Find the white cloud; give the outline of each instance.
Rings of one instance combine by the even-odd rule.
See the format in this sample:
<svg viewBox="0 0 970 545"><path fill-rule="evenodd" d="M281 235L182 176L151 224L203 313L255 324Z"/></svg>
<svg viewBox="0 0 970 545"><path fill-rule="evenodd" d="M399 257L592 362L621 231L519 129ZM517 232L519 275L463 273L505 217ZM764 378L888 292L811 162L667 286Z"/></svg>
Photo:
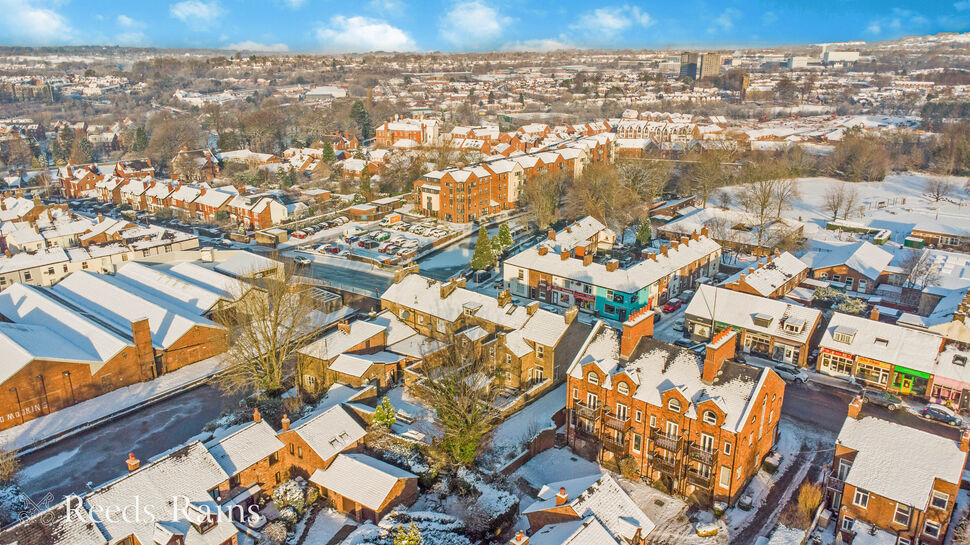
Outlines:
<svg viewBox="0 0 970 545"><path fill-rule="evenodd" d="M0 0L0 9L4 15L0 19L0 27L3 31L5 45L23 44L34 45L48 45L70 43L74 41L75 32L66 18L52 9L39 6L36 2L29 0Z"/></svg>
<svg viewBox="0 0 970 545"><path fill-rule="evenodd" d="M735 21L741 17L741 12L734 8L728 8L712 21L713 25L707 30L710 32L715 32L719 29L722 31L730 31L734 26Z"/></svg>
<svg viewBox="0 0 970 545"><path fill-rule="evenodd" d="M121 27L127 29L139 29L145 27L141 22L123 14L117 15L117 24Z"/></svg>
<svg viewBox="0 0 970 545"><path fill-rule="evenodd" d="M597 8L581 15L575 24L571 25L572 29L580 30L592 36L610 39L631 28L634 24L644 27L651 26L654 22L648 13L642 10L637 6L624 5L622 6Z"/></svg>
<svg viewBox="0 0 970 545"><path fill-rule="evenodd" d="M881 25L876 21L871 21L866 30L870 33L877 34L881 33Z"/></svg>
<svg viewBox="0 0 970 545"><path fill-rule="evenodd" d="M890 11L891 15L885 17L874 19L867 26L866 31L875 35L882 33L884 31L889 31L897 34L911 32L919 32L925 30L928 23L927 17L907 9L898 8L894 8Z"/></svg>
<svg viewBox="0 0 970 545"><path fill-rule="evenodd" d="M508 43L502 46L502 51L519 52L547 52L570 49L581 49L581 47L571 43L562 36L557 39L552 38L542 39L533 39Z"/></svg>
<svg viewBox="0 0 970 545"><path fill-rule="evenodd" d="M305 2L305 0L283 0L284 3L288 6L293 9L297 9L301 7Z"/></svg>
<svg viewBox="0 0 970 545"><path fill-rule="evenodd" d="M221 7L216 1L204 2L200 0L184 0L170 6L170 14L174 17L186 23L193 28L200 29L206 28L210 24L214 22L226 12Z"/></svg>
<svg viewBox="0 0 970 545"><path fill-rule="evenodd" d="M514 20L502 15L496 9L477 0L456 3L444 16L439 23L439 29L442 36L451 43L461 47L479 47L493 43L501 36L506 26Z"/></svg>
<svg viewBox="0 0 970 545"><path fill-rule="evenodd" d="M113 42L118 45L125 46L141 46L146 45L147 41L146 36L141 32L134 31L132 32L124 32L117 34L114 38Z"/></svg>
<svg viewBox="0 0 970 545"><path fill-rule="evenodd" d="M249 40L230 44L226 44L222 49L248 51L260 51L283 52L290 50L287 45L283 43L268 44Z"/></svg>
<svg viewBox="0 0 970 545"><path fill-rule="evenodd" d="M376 11L382 13L398 13L402 11L405 6L404 3L398 0L370 0L368 3L371 8Z"/></svg>
<svg viewBox="0 0 970 545"><path fill-rule="evenodd" d="M418 49L416 44L406 32L381 20L360 16L347 17L340 14L331 18L328 24L318 27L315 32L317 37L321 42L325 51L335 53L382 51L414 51Z"/></svg>

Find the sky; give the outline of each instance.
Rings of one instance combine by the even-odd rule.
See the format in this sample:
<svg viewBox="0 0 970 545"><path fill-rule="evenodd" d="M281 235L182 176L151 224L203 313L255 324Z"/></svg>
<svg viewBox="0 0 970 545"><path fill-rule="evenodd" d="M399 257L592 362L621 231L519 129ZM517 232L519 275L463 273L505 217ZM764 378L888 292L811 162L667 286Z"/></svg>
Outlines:
<svg viewBox="0 0 970 545"><path fill-rule="evenodd" d="M544 51L567 48L654 49L685 47L726 47L806 44L856 40L879 41L914 35L970 31L970 0L893 2L885 0L752 0L741 2L706 0L623 2L568 0L533 2L518 0L134 0L0 0L0 45L110 45L240 49L326 53L382 51Z"/></svg>

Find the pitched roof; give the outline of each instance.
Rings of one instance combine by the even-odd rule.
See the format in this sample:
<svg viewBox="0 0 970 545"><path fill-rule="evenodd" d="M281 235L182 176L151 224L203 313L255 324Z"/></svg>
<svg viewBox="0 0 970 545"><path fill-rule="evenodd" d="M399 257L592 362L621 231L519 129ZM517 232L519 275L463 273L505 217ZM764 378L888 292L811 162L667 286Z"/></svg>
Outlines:
<svg viewBox="0 0 970 545"><path fill-rule="evenodd" d="M801 344L808 342L812 332L812 326L817 323L821 316L820 311L782 301L704 284L702 284L686 308L684 315L706 321L710 320L759 332ZM796 333L785 329L785 321L804 320L805 325ZM768 325L762 325L766 320Z"/></svg>
<svg viewBox="0 0 970 545"><path fill-rule="evenodd" d="M326 470L317 469L310 478L311 482L376 511L384 505L399 480L417 478L414 474L392 465L363 454L340 454Z"/></svg>
<svg viewBox="0 0 970 545"><path fill-rule="evenodd" d="M495 298L460 287L456 288L445 298L441 297L441 282L413 274L407 276L397 283L393 284L382 294L381 298L408 308L414 308L451 323L465 312L471 312L475 317L513 329L519 329L529 317L524 307L510 303L500 306Z"/></svg>
<svg viewBox="0 0 970 545"><path fill-rule="evenodd" d="M285 444L279 439L275 431L264 421L247 423L244 427L224 437L214 439L205 445L222 469L229 475L235 475L284 448Z"/></svg>
<svg viewBox="0 0 970 545"><path fill-rule="evenodd" d="M828 244L824 247L816 248L802 256L801 260L814 270L842 265L860 273L872 280L876 280L889 264L893 257L891 253L866 241L843 244Z"/></svg>
<svg viewBox="0 0 970 545"><path fill-rule="evenodd" d="M819 346L868 358L890 364L899 365L933 374L936 373L936 363L944 338L934 333L882 322L864 317L856 316L835 312L824 331ZM836 330L850 334L852 342L846 343L835 339Z"/></svg>
<svg viewBox="0 0 970 545"><path fill-rule="evenodd" d="M336 405L321 413L309 416L293 424L292 428L322 460L328 460L364 437L366 429L360 422L341 405Z"/></svg>
<svg viewBox="0 0 970 545"><path fill-rule="evenodd" d="M385 331L385 326L370 321L356 320L349 324L349 331L346 332L338 328L310 344L297 350L301 354L321 360L330 360L350 350L355 346L361 344Z"/></svg>

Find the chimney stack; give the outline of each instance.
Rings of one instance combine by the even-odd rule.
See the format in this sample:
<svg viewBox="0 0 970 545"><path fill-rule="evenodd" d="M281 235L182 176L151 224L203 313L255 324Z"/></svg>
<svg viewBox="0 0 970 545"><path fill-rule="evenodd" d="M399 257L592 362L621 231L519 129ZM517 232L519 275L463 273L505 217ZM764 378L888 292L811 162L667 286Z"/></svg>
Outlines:
<svg viewBox="0 0 970 545"><path fill-rule="evenodd" d="M591 254L585 254L583 257L583 263L584 267L587 266L591 265L593 261L593 255Z"/></svg>
<svg viewBox="0 0 970 545"><path fill-rule="evenodd" d="M662 245L660 249L660 253L665 257L669 256L668 255L668 246L666 245Z"/></svg>
<svg viewBox="0 0 970 545"><path fill-rule="evenodd" d="M548 231L548 240L556 240L556 233L554 229L550 228Z"/></svg>
<svg viewBox="0 0 970 545"><path fill-rule="evenodd" d="M686 245L690 244L689 243L690 238L686 236L682 236L680 239L681 244Z"/></svg>
<svg viewBox="0 0 970 545"><path fill-rule="evenodd" d="M561 260L564 261L570 258L571 255L569 250L563 249L560 254Z"/></svg>
<svg viewBox="0 0 970 545"><path fill-rule="evenodd" d="M578 306L574 305L565 311L564 316L564 322L568 325L573 323L578 315L579 310Z"/></svg>
<svg viewBox="0 0 970 545"><path fill-rule="evenodd" d="M281 420L281 425L282 431L288 431L290 427L290 419L289 419L287 414L284 413L284 414Z"/></svg>
<svg viewBox="0 0 970 545"><path fill-rule="evenodd" d="M253 417L253 421L257 423L261 422L261 415L259 411L258 407L254 407Z"/></svg>
<svg viewBox="0 0 970 545"><path fill-rule="evenodd" d="M131 322L132 338L136 353L138 363L145 367L151 368L154 371L154 349L152 343L151 331L149 322L147 318L140 318Z"/></svg>
<svg viewBox="0 0 970 545"><path fill-rule="evenodd" d="M140 460L137 459L133 453L129 453L128 458L126 462L127 466L129 472L132 472L140 468Z"/></svg>
<svg viewBox="0 0 970 545"><path fill-rule="evenodd" d="M526 306L527 315L531 316L534 315L539 308L539 302L537 301L533 301L529 303Z"/></svg>
<svg viewBox="0 0 970 545"><path fill-rule="evenodd" d="M709 231L707 227L705 226L701 228L701 230L700 234L705 237L709 236Z"/></svg>
<svg viewBox="0 0 970 545"><path fill-rule="evenodd" d="M712 384L723 365L725 361L735 356L737 333L731 329L725 329L713 337L706 347L705 358L703 363L702 376L702 381L708 384Z"/></svg>
<svg viewBox="0 0 970 545"><path fill-rule="evenodd" d="M855 419L858 419L863 404L863 400L861 396L856 396L850 403L848 406L848 417Z"/></svg>
<svg viewBox="0 0 970 545"><path fill-rule="evenodd" d="M538 249L538 255L543 256L547 255L548 251L548 247L540 245Z"/></svg>
<svg viewBox="0 0 970 545"><path fill-rule="evenodd" d="M348 334L350 334L351 330L351 327L348 321L345 319L338 323L338 330L343 333Z"/></svg>
<svg viewBox="0 0 970 545"><path fill-rule="evenodd" d="M567 504L569 500L568 492L567 494L565 487L561 487L560 490L556 496L556 506L562 506Z"/></svg>
<svg viewBox="0 0 970 545"><path fill-rule="evenodd" d="M515 535L510 542L510 545L529 545L529 540L528 535L527 537L521 529Z"/></svg>
<svg viewBox="0 0 970 545"><path fill-rule="evenodd" d="M654 312L645 306L633 313L627 321L623 323L620 352L621 358L628 359L632 354L638 344L643 337L652 337L655 316Z"/></svg>
<svg viewBox="0 0 970 545"><path fill-rule="evenodd" d="M608 272L612 272L617 270L619 265L619 261L615 259L611 259L606 262L606 271Z"/></svg>
<svg viewBox="0 0 970 545"><path fill-rule="evenodd" d="M698 241L699 239L697 231L693 231L691 235L691 239L695 241Z"/></svg>
<svg viewBox="0 0 970 545"><path fill-rule="evenodd" d="M970 452L970 428L963 430L961 434L960 441L960 450L964 452Z"/></svg>
<svg viewBox="0 0 970 545"><path fill-rule="evenodd" d="M496 297L498 306L503 308L511 302L511 295L509 290L506 289L499 292Z"/></svg>
<svg viewBox="0 0 970 545"><path fill-rule="evenodd" d="M879 321L880 315L880 313L877 307L873 306L873 307L870 312L870 319L874 321Z"/></svg>

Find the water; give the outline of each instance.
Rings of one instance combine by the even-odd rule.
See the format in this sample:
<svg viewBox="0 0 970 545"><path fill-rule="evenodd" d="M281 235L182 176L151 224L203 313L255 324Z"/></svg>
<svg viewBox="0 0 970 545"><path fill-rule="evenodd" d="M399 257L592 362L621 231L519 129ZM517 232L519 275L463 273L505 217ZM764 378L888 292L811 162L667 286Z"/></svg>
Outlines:
<svg viewBox="0 0 970 545"><path fill-rule="evenodd" d="M468 268L475 249L479 233L476 230L472 236L437 253L426 256L418 261L420 274L438 280L445 280ZM497 226L487 230L489 237L495 236L499 230Z"/></svg>

